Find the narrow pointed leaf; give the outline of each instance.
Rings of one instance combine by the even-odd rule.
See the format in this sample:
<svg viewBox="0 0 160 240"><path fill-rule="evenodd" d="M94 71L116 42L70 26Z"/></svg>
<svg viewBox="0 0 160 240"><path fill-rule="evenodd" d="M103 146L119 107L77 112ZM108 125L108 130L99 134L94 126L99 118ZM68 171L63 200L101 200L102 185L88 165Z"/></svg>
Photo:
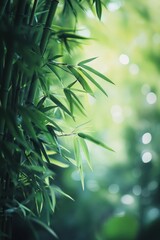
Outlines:
<svg viewBox="0 0 160 240"><path fill-rule="evenodd" d="M113 84L114 84L111 80L101 73L94 69L86 65L82 65L84 66L80 66L82 67L96 75L101 78L108 82L112 83Z"/></svg>
<svg viewBox="0 0 160 240"><path fill-rule="evenodd" d="M82 164L79 169L81 182L82 186L83 191L84 189L84 174Z"/></svg>
<svg viewBox="0 0 160 240"><path fill-rule="evenodd" d="M83 69L81 69L81 70L86 77L93 83L96 87L108 97L107 93L105 91L93 78Z"/></svg>
<svg viewBox="0 0 160 240"><path fill-rule="evenodd" d="M69 90L65 88L64 91L64 93L69 103L71 113L73 114L73 103L70 91Z"/></svg>
<svg viewBox="0 0 160 240"><path fill-rule="evenodd" d="M75 137L74 140L73 144L74 142L74 151L75 159L77 163L77 167L79 168L81 164L81 158L80 153L79 142L77 137Z"/></svg>
<svg viewBox="0 0 160 240"><path fill-rule="evenodd" d="M98 58L96 57L92 57L94 58L90 58L85 60L78 63L78 66L81 66L94 60Z"/></svg>
<svg viewBox="0 0 160 240"><path fill-rule="evenodd" d="M62 104L59 100L52 95L50 93L50 99L59 107L65 112L69 115L73 117L71 112Z"/></svg>
<svg viewBox="0 0 160 240"><path fill-rule="evenodd" d="M54 237L58 239L58 238L57 234L52 230L54 229L52 229L43 222L41 221L37 218L35 218L29 217L30 220L36 223L41 226L46 230Z"/></svg>
<svg viewBox="0 0 160 240"><path fill-rule="evenodd" d="M89 135L82 133L78 133L78 136L82 138L92 142L95 143L95 144L100 146L104 148L114 152L114 150L106 145L102 142L96 139Z"/></svg>
<svg viewBox="0 0 160 240"><path fill-rule="evenodd" d="M101 19L102 11L102 5L101 0L95 0L96 8L96 12L99 19Z"/></svg>
<svg viewBox="0 0 160 240"><path fill-rule="evenodd" d="M70 166L68 164L58 161L54 159L50 158L50 163L51 163L62 168L67 168Z"/></svg>
<svg viewBox="0 0 160 240"><path fill-rule="evenodd" d="M60 188L56 186L55 185L54 189L61 194L70 199L73 201L74 201L74 200L71 196L67 194Z"/></svg>
<svg viewBox="0 0 160 240"><path fill-rule="evenodd" d="M84 139L82 138L78 139L80 140L80 145L84 153L86 160L88 164L88 165L91 169L92 171L92 168L89 154L88 148L86 143Z"/></svg>
<svg viewBox="0 0 160 240"><path fill-rule="evenodd" d="M80 73L74 68L70 66L68 66L68 68L78 81L86 92L93 96L93 93L90 87Z"/></svg>

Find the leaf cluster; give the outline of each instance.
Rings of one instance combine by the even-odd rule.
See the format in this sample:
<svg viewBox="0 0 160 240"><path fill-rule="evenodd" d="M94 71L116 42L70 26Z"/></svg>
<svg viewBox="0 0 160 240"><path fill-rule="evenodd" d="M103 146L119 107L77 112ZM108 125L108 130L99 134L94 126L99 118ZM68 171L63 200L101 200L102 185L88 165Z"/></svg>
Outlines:
<svg viewBox="0 0 160 240"><path fill-rule="evenodd" d="M68 11L72 12L75 17L77 17L77 7L84 11L88 4L92 9L95 7L98 18L101 19L102 8L102 4L100 0L86 1L84 6L81 0L65 0L63 4L63 8L58 6L58 1L29 1L31 0L15 1L1 1L0 6L0 48L1 52L0 65L0 147L0 159L1 163L0 176L0 189L1 195L0 199L1 209L1 222L10 215L17 213L24 217L28 217L30 220L39 224L47 230L56 238L56 234L49 228L50 222L50 215L55 211L56 199L60 194L70 198L72 198L62 191L55 183L57 168L64 168L68 167L72 164L76 166L80 172L82 186L84 189L84 179L83 172L82 151L90 168L92 168L87 145L85 141L87 140L99 145L110 150L105 144L87 134L78 132L76 128L67 134L65 130L61 125L61 121L67 125L67 119L70 118L72 122L76 122L76 113L86 115L85 106L79 97L89 94L95 96L90 83L98 88L101 92L107 96L107 94L98 81L101 79L107 82L112 83L107 77L96 70L87 65L93 58L82 61L74 65L62 61L64 57L60 46L64 45L69 53L71 49L70 42L73 41L77 44L80 40L83 42L86 38L77 34L75 28L67 29L60 25L60 21L56 15L62 16ZM61 137L68 137L74 141L74 155L64 145ZM1 224L1 232L10 236L11 233L6 232L6 226L10 221L5 219L5 224ZM57 23L53 25L53 17ZM60 58L60 62L56 61Z"/></svg>

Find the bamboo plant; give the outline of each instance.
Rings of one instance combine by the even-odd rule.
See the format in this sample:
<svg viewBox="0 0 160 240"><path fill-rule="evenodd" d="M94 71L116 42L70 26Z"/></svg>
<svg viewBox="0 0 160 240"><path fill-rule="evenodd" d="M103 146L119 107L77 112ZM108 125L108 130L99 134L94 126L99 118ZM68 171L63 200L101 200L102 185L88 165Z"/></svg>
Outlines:
<svg viewBox="0 0 160 240"><path fill-rule="evenodd" d="M109 150L112 150L104 143L87 134L80 132L76 128L67 134L62 126L61 122L68 124L76 121L76 113L85 114L85 107L79 98L80 95L93 94L90 84L95 85L101 92L107 96L107 94L96 79L100 78L107 82L112 83L108 78L88 65L94 58L84 60L77 64L73 64L65 62L67 54L71 54L71 42L85 41L86 38L77 34L74 24L66 28L61 25L61 20L65 17L77 19L78 11L84 12L87 7L91 8L97 15L100 20L102 9L102 2L98 0L83 1L77 0L64 0L59 4L58 0L6 0L0 2L0 117L0 160L1 164L0 171L0 235L1 239L12 239L12 227L15 215L25 218L28 222L39 224L55 237L57 236L50 227L50 216L54 213L56 201L56 195L59 193L72 198L55 185L55 177L56 167L68 167L71 163L79 170L81 178L82 186L84 189L83 166L80 155L82 150L91 168L86 140L93 142ZM69 137L73 142L74 155L68 152L63 144L60 137ZM56 86L57 92L51 90ZM66 120L70 117L70 121Z"/></svg>

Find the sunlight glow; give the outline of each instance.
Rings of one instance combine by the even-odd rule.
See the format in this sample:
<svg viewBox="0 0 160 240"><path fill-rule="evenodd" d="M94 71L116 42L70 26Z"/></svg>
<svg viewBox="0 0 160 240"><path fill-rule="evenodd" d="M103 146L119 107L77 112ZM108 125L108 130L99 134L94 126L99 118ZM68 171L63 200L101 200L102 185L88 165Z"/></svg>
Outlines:
<svg viewBox="0 0 160 240"><path fill-rule="evenodd" d="M87 10L86 13L87 17L92 19L95 18L95 17L92 11L91 10Z"/></svg>
<svg viewBox="0 0 160 240"><path fill-rule="evenodd" d="M124 65L130 64L129 63L129 57L127 55L123 54L122 53L119 57L119 62Z"/></svg>
<svg viewBox="0 0 160 240"><path fill-rule="evenodd" d="M115 123L122 123L124 119L121 106L117 105L113 105L111 108L111 112L113 120Z"/></svg>
<svg viewBox="0 0 160 240"><path fill-rule="evenodd" d="M122 5L120 1L115 1L117 2L109 2L107 5L107 7L110 12L114 12L118 10L121 6Z"/></svg>
<svg viewBox="0 0 160 240"><path fill-rule="evenodd" d="M157 97L155 93L153 92L149 92L146 97L146 102L147 100L148 104L152 104L156 103L157 99Z"/></svg>
<svg viewBox="0 0 160 240"><path fill-rule="evenodd" d="M121 202L126 205L130 205L134 203L134 199L133 196L132 196L128 194L124 195L123 195L121 199Z"/></svg>
<svg viewBox="0 0 160 240"><path fill-rule="evenodd" d="M151 142L152 138L152 135L148 132L147 132L143 134L142 138L142 142L143 144L147 144Z"/></svg>
<svg viewBox="0 0 160 240"><path fill-rule="evenodd" d="M148 152L144 152L142 155L142 161L145 163L147 163L151 161L152 160L152 156L151 152L147 151Z"/></svg>

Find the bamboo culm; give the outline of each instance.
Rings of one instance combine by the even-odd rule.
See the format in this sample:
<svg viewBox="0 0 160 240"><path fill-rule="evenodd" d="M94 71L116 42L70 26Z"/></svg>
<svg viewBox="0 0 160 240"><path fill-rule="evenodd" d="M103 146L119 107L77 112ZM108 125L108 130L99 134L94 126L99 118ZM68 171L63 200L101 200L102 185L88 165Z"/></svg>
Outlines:
<svg viewBox="0 0 160 240"><path fill-rule="evenodd" d="M45 25L42 35L41 41L40 44L40 50L43 57L46 48L48 41L50 32L50 28L52 24L53 19L57 8L57 6L59 2L58 0L52 0L51 3L48 14ZM35 73L34 73L31 84L28 97L28 101L29 103L33 103L34 102L34 98L36 94L37 86L37 77Z"/></svg>

